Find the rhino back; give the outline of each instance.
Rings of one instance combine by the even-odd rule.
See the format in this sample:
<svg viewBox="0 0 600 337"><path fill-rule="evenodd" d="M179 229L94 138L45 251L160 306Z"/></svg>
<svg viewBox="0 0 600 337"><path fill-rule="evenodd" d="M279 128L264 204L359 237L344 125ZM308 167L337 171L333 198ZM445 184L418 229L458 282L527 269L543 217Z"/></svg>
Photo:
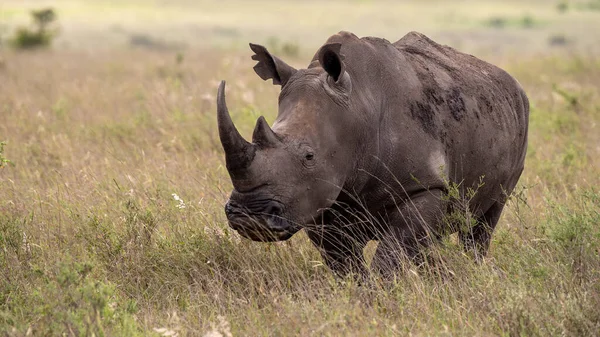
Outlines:
<svg viewBox="0 0 600 337"><path fill-rule="evenodd" d="M353 107L361 107L354 112L363 116L366 123L362 153L368 153L369 160L362 163L361 172L369 172L361 179L356 179L365 192L375 196L371 199L378 203L376 195L387 193L379 181L397 182L406 194L427 187L441 187L447 179L468 186L476 185L480 177L485 177L486 184L479 193L488 198L500 197L503 188L514 183L522 171L527 141L528 101L518 82L500 68L446 46L441 46L420 33L412 32L393 44L379 38L363 38L341 33L329 39L343 44L342 50L346 56L345 61L353 79Z"/></svg>
<svg viewBox="0 0 600 337"><path fill-rule="evenodd" d="M450 177L462 177L466 182L477 181L482 175L489 181L505 187L515 181L514 175L520 175L525 157L529 108L527 98L517 81L502 69L474 57L457 51L452 48L439 45L420 33L411 33L394 44L409 60L422 85L422 94L411 105L411 116L416 117L430 136L443 144L448 164ZM419 110L419 102L427 108Z"/></svg>

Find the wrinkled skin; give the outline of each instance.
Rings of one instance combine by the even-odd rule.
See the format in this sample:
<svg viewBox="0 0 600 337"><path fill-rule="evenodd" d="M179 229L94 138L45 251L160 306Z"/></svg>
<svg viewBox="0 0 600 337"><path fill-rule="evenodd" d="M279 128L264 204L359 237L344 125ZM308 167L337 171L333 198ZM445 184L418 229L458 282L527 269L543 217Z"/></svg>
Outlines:
<svg viewBox="0 0 600 337"><path fill-rule="evenodd" d="M268 52L263 46L251 45L257 65L253 68L260 77L282 87L277 118L271 129L262 117L258 120L251 144L242 138L231 121L225 102L223 81L219 89L218 106L219 131L234 189L225 209L230 225L243 236L256 241L286 240L303 227L330 268L339 275L365 272L363 249L368 241L376 239L379 243L371 267L385 275L393 273L405 257L418 261L422 248L443 236L457 231L465 249L482 258L487 253L491 237L507 198L514 188L523 170L527 141L529 106L527 98L517 81L501 69L478 59L432 41L422 34L412 32L393 44L378 38L359 38L350 33L341 32L330 37L317 53L307 69L296 70ZM478 189L468 206L477 221L466 228L444 220L456 207L446 198L448 183L459 185L462 195L469 188Z"/></svg>

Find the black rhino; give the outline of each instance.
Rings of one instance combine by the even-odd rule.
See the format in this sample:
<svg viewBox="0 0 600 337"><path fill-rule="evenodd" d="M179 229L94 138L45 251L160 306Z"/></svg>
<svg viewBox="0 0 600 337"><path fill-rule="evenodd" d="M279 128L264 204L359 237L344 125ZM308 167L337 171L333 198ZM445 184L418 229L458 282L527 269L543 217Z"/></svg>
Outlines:
<svg viewBox="0 0 600 337"><path fill-rule="evenodd" d="M528 98L517 81L506 72L477 58L438 44L422 34L412 31L395 43L379 38L369 37L359 38L350 32L341 32L330 37L316 54L307 69L295 69L270 53L263 46L250 44L256 64L254 70L263 80L272 79L274 85L281 85L278 115L271 128L262 116L257 120L251 143L246 141L235 128L226 106L223 81L218 90L218 130L226 158L226 164L234 189L225 207L229 225L244 237L257 241L286 240L303 227L330 268L339 275L366 272L362 250L370 239L379 241L371 267L385 274L398 268L403 257L418 259L420 250L442 236L457 232L464 247L478 256L484 256L508 196L514 188L522 172L526 153L529 110ZM472 188L478 190L468 205L476 220L469 226L454 226L447 216L455 206L447 196L449 186L458 186L461 194Z"/></svg>

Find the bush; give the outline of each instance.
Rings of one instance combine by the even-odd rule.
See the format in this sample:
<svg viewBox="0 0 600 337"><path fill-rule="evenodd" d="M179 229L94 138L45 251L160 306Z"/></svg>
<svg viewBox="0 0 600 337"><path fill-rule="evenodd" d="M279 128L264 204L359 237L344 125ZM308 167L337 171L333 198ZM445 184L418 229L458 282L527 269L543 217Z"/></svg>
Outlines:
<svg viewBox="0 0 600 337"><path fill-rule="evenodd" d="M34 28L23 27L19 27L16 32L14 37L11 40L11 44L18 49L26 49L49 46L57 34L57 30L50 28L51 24L56 20L56 15L53 9L47 8L48 9L36 10L31 11Z"/></svg>
<svg viewBox="0 0 600 337"><path fill-rule="evenodd" d="M487 19L483 21L483 25L487 27L498 29L502 29L511 27L520 28L532 28L540 25L541 23L535 19L532 15L528 14L524 14L521 18L513 17L512 18L500 16L494 16Z"/></svg>
<svg viewBox="0 0 600 337"><path fill-rule="evenodd" d="M597 11L600 10L600 0L593 0L586 2L579 5L579 8L583 10Z"/></svg>
<svg viewBox="0 0 600 337"><path fill-rule="evenodd" d="M269 50L275 54L291 57L299 57L299 47L297 43L288 41L282 42L278 37L272 36L268 39L267 44Z"/></svg>
<svg viewBox="0 0 600 337"><path fill-rule="evenodd" d="M3 168L9 164L14 165L11 160L10 160L5 157L4 156L4 146L8 143L4 142L0 142L0 169Z"/></svg>
<svg viewBox="0 0 600 337"><path fill-rule="evenodd" d="M561 13L565 13L569 8L569 5L567 1L560 1L556 6L557 10Z"/></svg>

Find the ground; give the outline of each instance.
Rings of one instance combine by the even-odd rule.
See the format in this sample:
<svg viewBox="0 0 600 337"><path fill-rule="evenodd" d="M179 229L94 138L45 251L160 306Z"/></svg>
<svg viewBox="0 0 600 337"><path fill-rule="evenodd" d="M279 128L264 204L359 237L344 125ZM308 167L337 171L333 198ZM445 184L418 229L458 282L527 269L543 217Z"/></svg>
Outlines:
<svg viewBox="0 0 600 337"><path fill-rule="evenodd" d="M412 1L400 3L377 1L280 2L204 1L53 1L61 33L50 50L15 51L7 42L18 25L28 24L28 8L41 8L51 2L6 0L0 6L0 142L0 212L0 334L9 336L34 335L207 335L211 336L284 335L370 336L375 335L596 335L600 326L600 60L597 56L600 20L595 1L570 1L563 12L560 2L542 1ZM278 89L255 76L247 42L262 43L297 67L306 66L318 46L339 29L396 40L412 29L501 66L521 82L531 101L530 141L524 174L501 219L488 258L480 265L463 253L453 236L431 251L435 263L420 269L410 267L389 285L374 281L367 286L334 279L302 232L285 243L252 243L227 228L223 208L231 187L216 129L215 93L220 79L228 80L228 101L234 120L248 139L258 115L274 121Z"/></svg>

